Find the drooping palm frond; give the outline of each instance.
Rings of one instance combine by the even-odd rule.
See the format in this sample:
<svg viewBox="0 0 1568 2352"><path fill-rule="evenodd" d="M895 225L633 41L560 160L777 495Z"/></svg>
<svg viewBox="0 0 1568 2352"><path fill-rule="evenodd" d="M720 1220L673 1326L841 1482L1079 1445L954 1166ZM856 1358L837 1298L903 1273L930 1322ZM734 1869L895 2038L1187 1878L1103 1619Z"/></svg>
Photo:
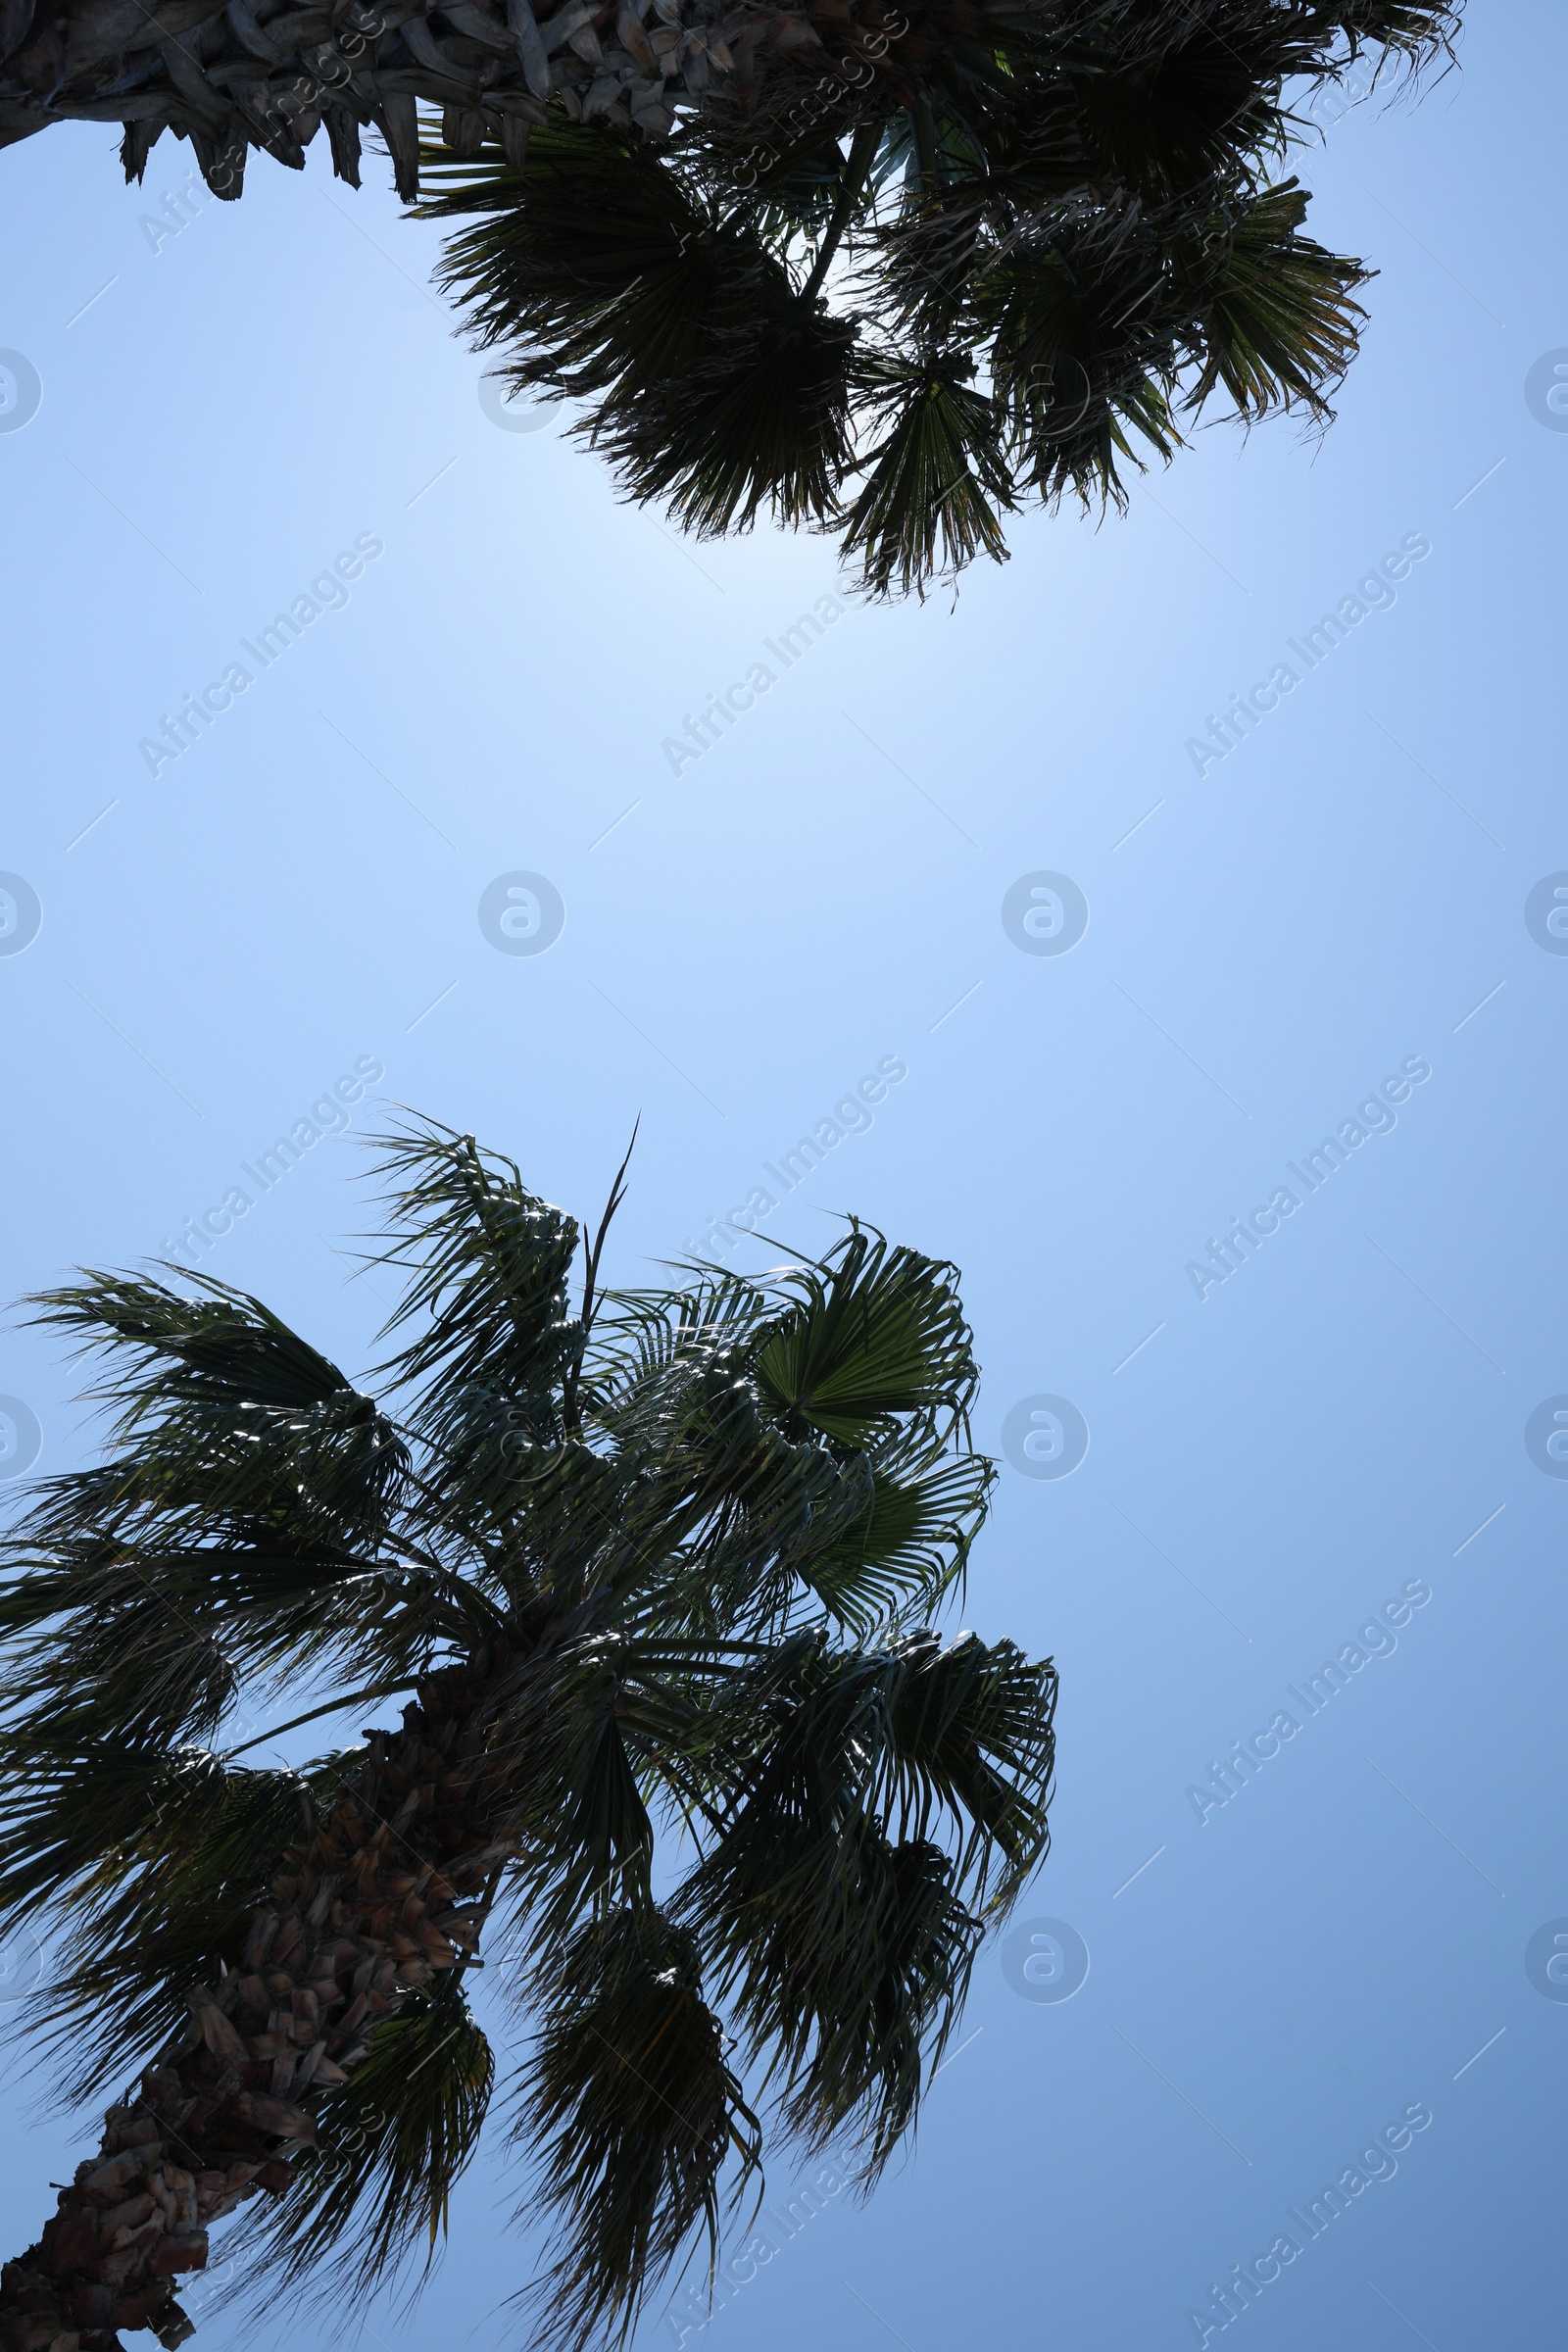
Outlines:
<svg viewBox="0 0 1568 2352"><path fill-rule="evenodd" d="M777 2081L787 2127L820 2148L849 2128L864 2148L865 2178L875 2178L913 2116L923 2068L939 2064L989 1915L1003 1916L1046 1850L1054 1682L1050 1667L1032 1667L1006 1643L990 1652L970 1636L945 1654L931 1637L914 1637L884 1651L837 1652L819 1635L806 1634L734 1683L719 1700L715 1783L728 1786L728 1815L679 1897L769 2079Z"/></svg>
<svg viewBox="0 0 1568 2352"><path fill-rule="evenodd" d="M710 2263L716 2259L725 2166L733 2158L732 2201L760 2163L760 2127L725 2060L721 2023L703 1999L699 1946L662 1912L617 1910L580 1930L566 1945L551 1986L535 2050L521 2076L516 2122L518 2139L543 2151L542 2197L557 2220L555 2259L529 2297L539 2345L565 2349L599 2336L619 2345L629 2336L646 2297L699 2229L706 2231Z"/></svg>
<svg viewBox="0 0 1568 2352"><path fill-rule="evenodd" d="M287 2288L306 2287L314 2304L331 2307L345 2294L368 2295L420 2258L420 2277L428 2275L447 2230L451 2193L478 2147L494 2085L495 2056L465 1996L463 1977L453 1971L427 1991L416 1992L376 2030L352 2075L318 2103L316 2141L295 2164L286 2191L241 2243L245 2255Z"/></svg>
<svg viewBox="0 0 1568 2352"><path fill-rule="evenodd" d="M760 2099L786 2135L849 2134L868 2182L913 2124L984 1934L1045 1850L1054 1676L1001 1644L942 1644L921 1627L964 1573L994 1474L968 1438L978 1369L953 1268L854 1222L825 1255L754 1282L694 1267L664 1291L603 1288L604 1221L593 1239L466 1135L414 1119L379 1144L391 1197L383 1262L405 1278L373 1397L241 1293L91 1276L41 1311L107 1352L115 1449L105 1467L45 1483L5 1543L0 1626L13 1669L0 1709L0 1920L36 1919L58 1937L43 2043L77 2093L140 2063L137 2088L110 2113L97 2169L137 2216L135 2245L104 2254L86 2167L35 2246L0 2272L0 2306L29 2345L44 2323L91 2352L143 2326L173 2347L190 2330L169 2281L208 2258L210 2230L258 2189L282 2200L251 2238L257 2291L387 2277L433 2244L483 2120L493 2064L458 1982L482 1936L521 1995L519 2123L553 2227L544 2333L563 2352L622 2338L667 2267L715 2234L761 2154ZM289 1690L297 1721L406 1696L402 1724L300 1772L254 1768L249 1704ZM188 2163L172 2190L155 2154L177 2134ZM673 1869L659 1848L672 1828L686 1840Z"/></svg>
<svg viewBox="0 0 1568 2352"><path fill-rule="evenodd" d="M1004 419L994 401L969 386L972 365L962 353L944 353L923 366L886 367L877 372L881 397L867 421L881 434L864 460L865 480L847 512L842 547L846 557L860 557L865 584L875 594L919 590L934 573L956 574L982 552L1001 562L1006 553L1001 515L1015 504L1002 447Z"/></svg>
<svg viewBox="0 0 1568 2352"><path fill-rule="evenodd" d="M314 1796L336 1777L336 1759L306 1775L285 1771L227 1771L210 1753L131 1746L106 1738L86 1747L28 1738L26 1725L8 1741L12 1800L0 1825L0 1921L12 1935L48 1910L58 1923L49 1978L40 1990L33 2030L72 2100L85 2099L135 2061L164 2027L169 1985L209 1983L242 1937L286 1846L312 1827Z"/></svg>
<svg viewBox="0 0 1568 2352"><path fill-rule="evenodd" d="M511 342L519 316L529 320L529 344L503 370L519 389L547 390L595 403L582 432L608 455L631 496L663 500L684 525L702 533L748 527L764 504L784 522L827 514L849 456L846 428L853 326L825 318L751 223L715 206L656 161L651 151L608 125L557 122L534 139L520 168L489 155L462 167L431 158L428 176L446 189L422 207L431 219L475 219L446 249L441 282L470 312L481 343Z"/></svg>
<svg viewBox="0 0 1568 2352"><path fill-rule="evenodd" d="M1322 421L1332 416L1327 397L1343 376L1356 349L1357 323L1365 315L1350 294L1371 275L1361 264L1335 256L1298 232L1307 206L1294 178L1263 191L1243 205L1216 235L1217 261L1206 256L1200 301L1201 369L1186 398L1189 408L1199 409L1216 386L1223 386L1238 416L1249 421L1297 404Z"/></svg>

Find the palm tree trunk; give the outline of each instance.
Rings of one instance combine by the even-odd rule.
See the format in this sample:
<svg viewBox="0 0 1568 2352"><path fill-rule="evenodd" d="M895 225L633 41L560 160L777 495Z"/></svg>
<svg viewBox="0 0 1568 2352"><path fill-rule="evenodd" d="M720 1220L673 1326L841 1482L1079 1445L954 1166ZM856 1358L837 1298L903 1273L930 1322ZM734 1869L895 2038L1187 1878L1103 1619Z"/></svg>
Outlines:
<svg viewBox="0 0 1568 2352"><path fill-rule="evenodd" d="M210 2227L261 2188L279 2193L288 2183L290 2158L315 2139L312 2093L341 2082L364 2053L368 2034L406 1992L469 1956L478 1936L476 1896L514 1842L496 1836L503 1781L484 1753L488 1703L509 1662L499 1643L477 1660L428 1677L398 1733L371 1733L368 1761L321 1825L286 1854L269 1905L255 1915L237 1967L186 1995L192 2021L160 2051L125 2103L110 2109L98 2153L80 2165L34 2247L0 2271L0 2329L7 2352L119 2352L116 2330L150 2328L166 2347L180 2344L194 2328L173 2298L176 2276L206 2266Z"/></svg>
<svg viewBox="0 0 1568 2352"><path fill-rule="evenodd" d="M140 181L152 147L167 127L189 139L208 187L222 199L241 195L248 150L259 147L292 169L304 168L304 148L325 124L337 174L358 187L361 132L373 124L391 152L399 196L411 202L418 193L417 101L441 107L444 143L460 156L474 156L488 134L518 164L552 95L576 119L603 118L657 141L670 135L678 107L718 108L742 124L782 89L843 75L846 87L894 74L886 0L860 0L861 22L852 20L846 0L799 0L795 9L743 0L346 0L346 5L267 9L259 0L0 0L0 148L68 119L122 123L125 177ZM955 0L910 0L917 16L939 14Z"/></svg>

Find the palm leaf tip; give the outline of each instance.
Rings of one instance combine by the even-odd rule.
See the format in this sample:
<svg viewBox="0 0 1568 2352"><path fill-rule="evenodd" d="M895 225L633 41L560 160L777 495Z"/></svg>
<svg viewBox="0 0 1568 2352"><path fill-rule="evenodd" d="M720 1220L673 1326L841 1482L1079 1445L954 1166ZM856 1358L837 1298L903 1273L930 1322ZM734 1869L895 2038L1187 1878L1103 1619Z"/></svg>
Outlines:
<svg viewBox="0 0 1568 2352"><path fill-rule="evenodd" d="M1351 297L1373 274L1360 263L1336 256L1299 232L1308 198L1293 178L1258 193L1227 223L1217 239L1220 256L1200 298L1204 355L1200 371L1187 396L1187 405L1196 410L1220 386L1229 395L1238 416L1249 422L1275 410L1300 406L1321 422L1333 417L1328 398L1355 357L1364 311Z"/></svg>
<svg viewBox="0 0 1568 2352"><path fill-rule="evenodd" d="M383 1328L382 1339L411 1334L379 1370L416 1397L411 1423L430 1445L486 1452L511 1434L543 1445L560 1438L560 1387L582 1346L581 1325L568 1311L565 1286L581 1239L576 1221L527 1191L514 1162L480 1151L472 1138L424 1120L370 1142L386 1179L392 1239L378 1260L407 1276L404 1296Z"/></svg>

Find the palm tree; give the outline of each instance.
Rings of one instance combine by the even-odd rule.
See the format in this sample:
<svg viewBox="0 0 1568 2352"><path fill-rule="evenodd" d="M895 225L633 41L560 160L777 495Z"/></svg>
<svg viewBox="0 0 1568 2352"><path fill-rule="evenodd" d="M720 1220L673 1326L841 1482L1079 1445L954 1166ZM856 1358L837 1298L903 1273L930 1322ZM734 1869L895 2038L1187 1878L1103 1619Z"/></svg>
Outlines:
<svg viewBox="0 0 1568 2352"><path fill-rule="evenodd" d="M293 10L274 0L181 0L155 16L135 0L0 0L0 143L68 117L123 121L125 171L137 176L165 125L190 138L211 187L237 196L251 144L293 166L324 122L337 171L357 184L360 129L380 128L406 200L419 194L418 98L440 106L442 143L421 150L436 192L420 212L467 225L450 246L442 274L483 347L501 346L514 387L580 404L575 429L605 453L627 496L660 502L698 534L748 528L759 514L836 534L869 594L923 589L982 554L1004 559L1004 516L1029 501L1124 504L1122 466L1171 458L1188 418L1219 393L1244 423L1291 408L1319 425L1356 344L1364 268L1302 234L1307 194L1278 168L1309 127L1290 100L1367 56L1397 74L1448 53L1460 11L1452 0L567 0L540 24L524 0L351 0Z"/></svg>
<svg viewBox="0 0 1568 2352"><path fill-rule="evenodd" d="M533 2340L563 2351L628 2332L645 2298L760 2170L764 2103L780 2138L855 2151L866 2186L906 2132L961 2005L976 1948L1047 1851L1055 1675L1005 1642L939 1641L927 1621L960 1583L994 1474L967 1435L977 1370L952 1269L854 1223L826 1258L751 1280L691 1265L680 1288L609 1292L599 1273L625 1163L592 1240L470 1138L414 1119L381 1144L391 1209L380 1260L405 1278L372 1396L255 1299L220 1284L94 1273L36 1301L41 1317L106 1352L116 1449L104 1465L45 1482L7 1546L15 1572L0 1598L12 1668L1 1739L0 1916L58 1938L45 2033L76 2098L135 2076L34 2245L0 2274L8 2352L117 2352L117 2330L148 2328L169 2347L192 2332L173 2282L207 2264L212 2227L248 2198L253 2255L289 2282L321 2264L335 2297L360 2295L421 2246L427 2261L486 2115L494 2059L464 1993L481 1944L529 2027L514 2126L531 2162L529 2209L553 2225ZM239 1709L258 1687L314 1702L285 1727L411 1692L401 1724L296 1771L239 1761L256 1740Z"/></svg>

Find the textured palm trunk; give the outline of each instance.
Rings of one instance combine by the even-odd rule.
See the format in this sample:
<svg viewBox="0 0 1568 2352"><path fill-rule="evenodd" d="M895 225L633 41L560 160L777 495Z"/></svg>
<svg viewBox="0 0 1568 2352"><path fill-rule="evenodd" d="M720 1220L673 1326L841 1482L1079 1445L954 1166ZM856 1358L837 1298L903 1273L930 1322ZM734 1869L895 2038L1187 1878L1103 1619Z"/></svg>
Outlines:
<svg viewBox="0 0 1568 2352"><path fill-rule="evenodd" d="M674 129L678 109L717 110L741 123L824 76L860 88L893 73L884 0L564 0L541 20L525 0L323 0L318 7L277 0L0 0L0 146L69 119L122 123L126 178L141 179L151 148L166 127L190 140L207 183L219 197L238 197L251 146L301 169L305 148L324 124L338 175L358 186L361 132L373 124L391 152L399 195L411 201L418 192L417 100L441 107L446 145L467 157L490 135L517 162L554 95L576 120L602 116L657 141ZM914 1L917 44L920 19L953 12L954 0Z"/></svg>
<svg viewBox="0 0 1568 2352"><path fill-rule="evenodd" d="M7 2352L116 2352L118 2329L150 2328L170 2347L194 2331L173 2296L177 2278L208 2263L210 2228L259 2190L282 2191L292 2158L316 2137L312 2095L343 2082L364 2052L369 2033L407 1991L471 1955L479 1935L475 1897L513 1845L496 1834L502 1788L483 1750L488 1704L507 1663L496 1654L428 1679L399 1732L372 1734L367 1765L309 1841L288 1851L268 1907L256 1915L236 1968L188 1995L191 2023L155 2057L128 2102L110 2109L98 2153L79 2166L36 2244L0 2273L0 2328Z"/></svg>

